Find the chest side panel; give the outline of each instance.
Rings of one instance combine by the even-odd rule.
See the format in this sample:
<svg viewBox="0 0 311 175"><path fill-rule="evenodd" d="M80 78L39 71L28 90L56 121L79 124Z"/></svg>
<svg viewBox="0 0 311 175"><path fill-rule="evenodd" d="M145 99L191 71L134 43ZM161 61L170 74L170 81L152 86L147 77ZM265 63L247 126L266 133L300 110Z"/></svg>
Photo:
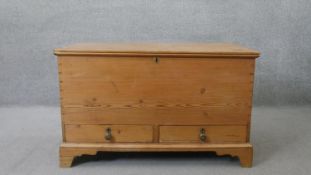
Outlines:
<svg viewBox="0 0 311 175"><path fill-rule="evenodd" d="M141 58L125 57L105 57L67 56L65 57L59 57L60 69L62 110L63 122L67 124L174 124L248 124L251 110L254 63L254 59L202 58L163 58L145 57Z"/></svg>

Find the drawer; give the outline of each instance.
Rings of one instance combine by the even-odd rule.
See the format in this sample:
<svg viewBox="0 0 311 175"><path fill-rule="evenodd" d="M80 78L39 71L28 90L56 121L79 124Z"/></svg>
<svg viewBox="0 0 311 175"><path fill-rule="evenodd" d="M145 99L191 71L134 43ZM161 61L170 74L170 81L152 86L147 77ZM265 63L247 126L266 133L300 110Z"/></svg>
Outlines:
<svg viewBox="0 0 311 175"><path fill-rule="evenodd" d="M247 138L247 126L242 125L238 126L223 125L219 126L215 125L216 126L160 126L160 136L159 141L162 142L178 142L191 143L195 142L216 143L237 143L246 142ZM201 141L200 137L201 137L205 141ZM204 134L206 138L204 139Z"/></svg>
<svg viewBox="0 0 311 175"><path fill-rule="evenodd" d="M153 127L150 125L65 125L65 136L66 142L79 142L90 143L117 142L122 143L140 142L145 143L153 141Z"/></svg>

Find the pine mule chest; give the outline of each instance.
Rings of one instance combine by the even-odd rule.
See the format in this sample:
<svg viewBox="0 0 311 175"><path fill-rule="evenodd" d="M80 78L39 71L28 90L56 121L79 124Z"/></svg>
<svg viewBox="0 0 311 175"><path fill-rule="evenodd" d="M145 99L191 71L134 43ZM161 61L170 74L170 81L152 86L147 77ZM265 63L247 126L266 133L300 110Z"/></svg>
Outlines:
<svg viewBox="0 0 311 175"><path fill-rule="evenodd" d="M258 51L242 47L238 45L222 43L171 44L141 43L116 44L100 43L84 43L53 50L58 57L63 141L60 147L60 167L71 167L74 157L84 155L94 155L100 151L126 152L130 151L145 152L169 151L182 152L189 152L212 151L219 155L229 155L238 157L242 167L251 167L253 150L250 141L250 128L255 60L259 55Z"/></svg>

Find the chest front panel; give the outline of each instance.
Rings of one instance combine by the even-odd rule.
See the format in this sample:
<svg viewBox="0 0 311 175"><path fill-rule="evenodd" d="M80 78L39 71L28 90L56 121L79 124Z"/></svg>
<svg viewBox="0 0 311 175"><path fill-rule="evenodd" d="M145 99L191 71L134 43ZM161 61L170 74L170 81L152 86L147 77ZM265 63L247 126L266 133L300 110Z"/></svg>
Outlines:
<svg viewBox="0 0 311 175"><path fill-rule="evenodd" d="M107 57L67 56L65 57L59 57L61 88L63 120L65 124L150 124L165 125L174 124L187 125L231 124L248 125L251 110L254 63L254 59L187 58L145 57Z"/></svg>

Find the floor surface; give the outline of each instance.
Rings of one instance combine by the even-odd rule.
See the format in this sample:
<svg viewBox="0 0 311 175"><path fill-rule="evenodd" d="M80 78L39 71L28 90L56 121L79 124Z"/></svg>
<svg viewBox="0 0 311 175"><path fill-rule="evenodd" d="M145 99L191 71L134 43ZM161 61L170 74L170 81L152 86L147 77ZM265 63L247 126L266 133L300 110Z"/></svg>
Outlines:
<svg viewBox="0 0 311 175"><path fill-rule="evenodd" d="M310 174L311 170L311 107L279 107L275 108L259 107L254 107L252 118L252 134L251 141L254 146L254 164L253 168L240 168L238 159L227 156L217 157L213 154L209 153L205 154L201 153L182 154L142 153L132 153L100 154L97 156L87 156L77 159L76 164L73 168L62 169L58 167L58 147L61 140L60 117L59 108L54 107L32 107L24 108L14 107L0 108L0 175L57 175L62 174L71 175L133 175L146 174L169 175L174 174L183 175L206 175L210 174L225 175L246 174L262 175L266 174L299 175Z"/></svg>

